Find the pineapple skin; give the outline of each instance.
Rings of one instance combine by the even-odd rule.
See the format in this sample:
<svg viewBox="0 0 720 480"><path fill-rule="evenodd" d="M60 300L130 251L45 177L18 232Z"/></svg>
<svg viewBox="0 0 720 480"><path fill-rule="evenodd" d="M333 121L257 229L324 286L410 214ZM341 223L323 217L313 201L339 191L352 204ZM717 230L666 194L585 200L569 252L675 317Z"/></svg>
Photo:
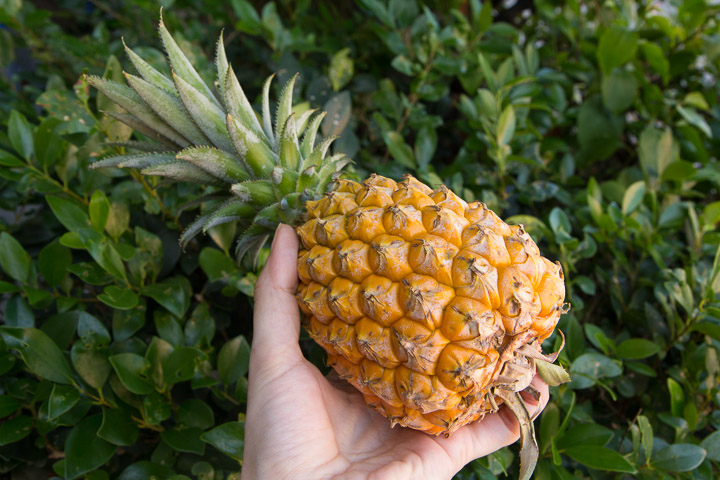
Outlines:
<svg viewBox="0 0 720 480"><path fill-rule="evenodd" d="M434 190L408 175L400 183L374 174L362 183L337 179L332 190L317 201L306 202L307 221L296 229L303 245L298 257L299 286L297 296L308 334L327 351L329 366L361 392L367 404L387 417L393 426L397 424L436 435L447 434L496 410L503 401L495 394L497 387L516 392L527 388L536 370L532 350L539 353L541 344L553 331L564 308L565 286L561 266L541 256L538 247L521 226L508 225L482 203L467 203L444 186Z"/></svg>

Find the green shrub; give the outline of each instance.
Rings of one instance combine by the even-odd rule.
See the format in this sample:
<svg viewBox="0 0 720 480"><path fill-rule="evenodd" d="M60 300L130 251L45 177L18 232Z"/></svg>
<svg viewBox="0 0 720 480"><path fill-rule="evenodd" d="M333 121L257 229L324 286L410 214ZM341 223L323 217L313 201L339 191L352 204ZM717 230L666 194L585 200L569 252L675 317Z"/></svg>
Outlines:
<svg viewBox="0 0 720 480"><path fill-rule="evenodd" d="M525 2L508 9L472 1L359 0L354 6L347 2L189 2L166 0L165 19L203 76L211 79L213 42L224 25L229 58L250 94L257 95L265 75L277 70L281 81L300 71L298 88L313 107L330 112L322 134L340 136L334 147L356 159L351 174L376 172L396 178L409 171L428 183L445 183L468 199L481 199L505 218L525 224L547 255L563 262L572 310L560 321L567 343L560 357L574 381L556 388L537 425L541 456L535 478L716 478L720 462L720 361L720 197L720 114L717 79L720 62L720 26L717 2ZM165 185L134 172L88 170L89 162L120 151L115 142L141 138L101 111L114 111L108 99L89 90L83 71L121 80L125 60L121 38L165 69L155 34L156 2L64 1L52 13L21 0L0 0L0 117L7 128L0 132L0 339L0 475L21 479L55 474L67 478L237 478L240 469L253 286L257 271L232 259L234 225L219 226L181 252L177 235L199 213L192 201L203 193L201 186ZM516 446L470 463L456 478L485 480L517 474ZM303 339L307 355L323 369L321 350ZM556 349L562 340L555 334L545 346Z"/></svg>

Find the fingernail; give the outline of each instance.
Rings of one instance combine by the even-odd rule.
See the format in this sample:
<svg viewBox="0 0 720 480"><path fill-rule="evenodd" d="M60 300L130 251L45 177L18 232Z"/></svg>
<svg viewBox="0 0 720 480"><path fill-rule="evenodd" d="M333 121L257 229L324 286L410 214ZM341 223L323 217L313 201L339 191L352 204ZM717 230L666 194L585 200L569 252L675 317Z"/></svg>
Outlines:
<svg viewBox="0 0 720 480"><path fill-rule="evenodd" d="M273 249L278 238L280 230L283 228L284 224L280 223L276 229L271 246L271 250Z"/></svg>

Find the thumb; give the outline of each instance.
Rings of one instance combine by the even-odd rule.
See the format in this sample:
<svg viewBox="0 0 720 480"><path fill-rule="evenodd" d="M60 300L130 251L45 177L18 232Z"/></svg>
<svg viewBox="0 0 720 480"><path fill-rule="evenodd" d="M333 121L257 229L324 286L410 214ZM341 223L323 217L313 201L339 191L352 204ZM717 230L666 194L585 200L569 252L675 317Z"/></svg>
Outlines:
<svg viewBox="0 0 720 480"><path fill-rule="evenodd" d="M280 224L276 231L268 260L256 284L255 291L255 302L252 349L266 367L277 362L283 363L302 356L298 341L300 329L300 316L295 294L298 281L297 270L298 239L291 226Z"/></svg>

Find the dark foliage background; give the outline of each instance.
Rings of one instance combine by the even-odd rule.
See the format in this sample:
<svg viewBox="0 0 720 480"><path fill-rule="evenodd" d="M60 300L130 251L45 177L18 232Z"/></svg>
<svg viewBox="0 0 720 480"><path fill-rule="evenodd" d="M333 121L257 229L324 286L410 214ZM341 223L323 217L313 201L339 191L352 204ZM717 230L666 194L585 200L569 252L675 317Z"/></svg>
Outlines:
<svg viewBox="0 0 720 480"><path fill-rule="evenodd" d="M469 200L480 199L508 220L526 224L546 255L563 263L572 310L560 322L568 342L559 360L572 373L572 383L558 387L537 424L541 453L536 479L716 478L720 459L719 343L720 339L720 197L720 111L717 78L720 61L720 8L716 1L511 1L494 5L473 1L360 0L356 2L157 0L0 0L0 451L0 474L3 478L172 479L238 479L241 467L253 286L257 272L233 260L234 225L219 226L181 253L176 239L198 212L189 202L203 192L196 186L162 184L133 171L90 171L87 164L119 150L109 142L130 139L131 131L100 112L116 109L108 99L89 90L83 72L121 79L123 69L133 70L123 53L123 40L161 69L167 70L156 33L159 6L165 6L164 19L200 72L211 80L215 41L223 27L228 56L251 99L257 96L265 76L278 71L281 82L300 71L298 100L329 112L323 135L341 135L334 148L354 158L353 175L375 172L397 178L409 171L430 184L444 183ZM516 446L470 463L456 478L485 480L517 475ZM307 355L323 369L321 351L304 339ZM560 345L557 336L547 342L548 351Z"/></svg>

